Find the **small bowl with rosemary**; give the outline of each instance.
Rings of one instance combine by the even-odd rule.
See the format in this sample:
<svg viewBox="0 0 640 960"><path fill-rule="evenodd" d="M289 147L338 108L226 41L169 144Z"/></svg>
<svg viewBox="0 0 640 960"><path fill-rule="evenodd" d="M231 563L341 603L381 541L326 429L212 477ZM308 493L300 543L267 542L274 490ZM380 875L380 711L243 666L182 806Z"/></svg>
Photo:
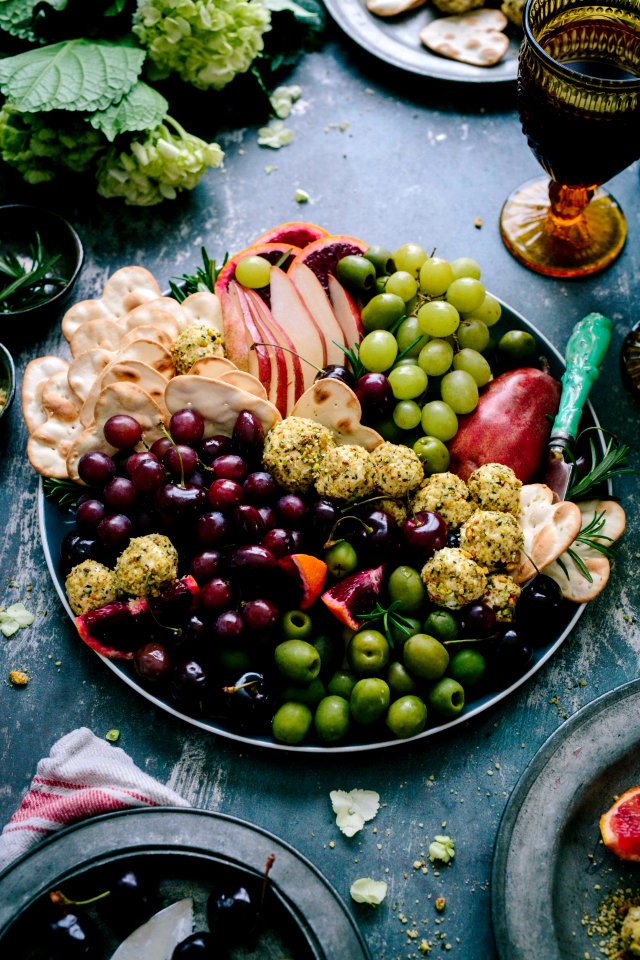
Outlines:
<svg viewBox="0 0 640 960"><path fill-rule="evenodd" d="M14 397L15 392L16 378L14 362L12 356L4 345L0 341L0 423L8 412Z"/></svg>
<svg viewBox="0 0 640 960"><path fill-rule="evenodd" d="M68 297L81 269L83 258L83 247L75 230L64 218L53 212L30 205L15 204L0 206L0 324L0 338L7 339L12 331L5 321L20 319L40 321L54 315Z"/></svg>

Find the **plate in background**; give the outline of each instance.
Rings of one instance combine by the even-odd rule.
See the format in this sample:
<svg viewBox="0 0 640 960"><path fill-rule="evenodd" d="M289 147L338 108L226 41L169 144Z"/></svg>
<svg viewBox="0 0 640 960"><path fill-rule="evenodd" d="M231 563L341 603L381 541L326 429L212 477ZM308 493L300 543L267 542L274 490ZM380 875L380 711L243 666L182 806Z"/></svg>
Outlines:
<svg viewBox="0 0 640 960"><path fill-rule="evenodd" d="M515 28L509 27L510 44L503 60L491 67L478 67L436 55L423 46L419 38L420 31L431 21L442 15L430 4L393 18L376 17L367 10L364 0L324 0L328 11L347 36L370 54L395 67L413 73L436 79L480 83L510 82L516 80L518 51L521 40L515 35Z"/></svg>

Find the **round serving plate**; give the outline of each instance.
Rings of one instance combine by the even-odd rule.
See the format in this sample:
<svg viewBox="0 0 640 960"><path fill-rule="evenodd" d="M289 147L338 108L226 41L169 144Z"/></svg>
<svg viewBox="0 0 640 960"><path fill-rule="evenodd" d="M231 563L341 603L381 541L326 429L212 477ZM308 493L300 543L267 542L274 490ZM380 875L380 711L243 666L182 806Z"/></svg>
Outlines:
<svg viewBox="0 0 640 960"><path fill-rule="evenodd" d="M266 831L236 818L202 810L167 808L143 808L108 814L78 823L40 843L0 874L0 955L17 960L31 960L28 930L37 920L38 901L51 890L75 888L90 892L101 890L102 876L115 867L140 868L159 882L159 908L186 897L193 897L197 929L206 929L205 906L208 894L227 878L235 884L260 881L268 858L275 855L268 882L269 900L265 900L256 950L234 948L233 958L293 956L298 960L370 960L370 953L344 901L314 865L288 844ZM105 960L110 957L119 940L111 941L105 933Z"/></svg>
<svg viewBox="0 0 640 960"><path fill-rule="evenodd" d="M442 15L430 4L392 18L383 18L369 13L364 0L324 0L326 7L334 20L349 38L374 57L399 69L415 74L436 79L470 83L492 83L511 82L516 79L519 39L515 35L515 28L508 27L511 32L509 47L505 56L499 63L489 67L479 67L437 55L424 47L419 38L420 31L431 22Z"/></svg>
<svg viewBox="0 0 640 960"><path fill-rule="evenodd" d="M590 939L583 917L596 918L599 905L615 890L632 887L640 897L640 865L620 861L600 843L599 818L622 792L640 783L640 680L634 680L596 699L573 715L543 744L515 787L503 814L496 840L492 872L492 909L495 940L501 960L581 960L586 956L599 954L600 934Z"/></svg>
<svg viewBox="0 0 640 960"><path fill-rule="evenodd" d="M464 722L494 706L531 678L556 651L571 631L584 611L584 606L566 603L558 621L557 633L552 642L535 650L532 664L528 671L507 688L488 692L468 701L463 710L455 719L429 727L417 736L403 740L393 738L371 742L356 742L335 746L308 744L293 746L276 742L265 736L239 734L216 720L192 716L182 712L170 702L155 695L142 685L130 665L129 661L102 658L107 665L127 684L156 706L192 725L243 743L277 750L313 753L346 753L385 748L429 737L447 730ZM71 620L75 619L67 600L59 562L59 546L73 524L73 518L59 510L57 506L45 499L41 481L38 496L39 522L46 562L56 590ZM493 332L517 328L529 331L536 337L540 350L547 358L553 375L560 379L564 370L564 358L547 338L520 314L501 301L502 317ZM591 426L599 426L593 406L587 403L582 423ZM599 433L595 441L602 451L602 443Z"/></svg>

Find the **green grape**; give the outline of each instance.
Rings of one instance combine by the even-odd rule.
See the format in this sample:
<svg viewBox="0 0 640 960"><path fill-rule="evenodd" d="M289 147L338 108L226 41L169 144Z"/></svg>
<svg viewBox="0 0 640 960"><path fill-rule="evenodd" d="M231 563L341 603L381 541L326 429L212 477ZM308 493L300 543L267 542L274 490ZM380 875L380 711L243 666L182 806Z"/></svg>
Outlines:
<svg viewBox="0 0 640 960"><path fill-rule="evenodd" d="M375 330L364 337L360 344L359 351L359 358L368 372L384 372L392 366L398 353L398 345L395 337L387 330Z"/></svg>
<svg viewBox="0 0 640 960"><path fill-rule="evenodd" d="M398 344L399 352L403 352L407 349L405 356L410 358L417 357L422 349L428 341L428 337L422 334L416 316L408 316L400 325L395 333ZM417 343L414 342L418 339Z"/></svg>
<svg viewBox="0 0 640 960"><path fill-rule="evenodd" d="M441 300L433 300L422 305L417 314L419 326L422 331L430 336L439 338L448 336L454 333L458 327L460 320L459 312L453 305Z"/></svg>
<svg viewBox="0 0 640 960"><path fill-rule="evenodd" d="M418 363L422 367L429 377L434 376L441 376L450 369L453 359L454 352L453 347L450 343L442 339L433 339L426 344L420 351L418 358Z"/></svg>
<svg viewBox="0 0 640 960"><path fill-rule="evenodd" d="M436 400L425 404L422 409L421 424L425 433L444 442L448 441L454 437L458 429L458 419L452 408L445 402Z"/></svg>
<svg viewBox="0 0 640 960"><path fill-rule="evenodd" d="M393 255L393 260L395 264L396 270L409 272L413 277L417 278L421 267L427 258L426 252L418 245L414 243L405 243L398 248Z"/></svg>
<svg viewBox="0 0 640 960"><path fill-rule="evenodd" d="M484 300L486 295L485 289L483 285L479 280L469 277L463 277L453 280L446 292L446 300L461 313L469 313L477 309Z"/></svg>
<svg viewBox="0 0 640 960"><path fill-rule="evenodd" d="M387 329L403 316L405 312L405 305L402 298L386 291L372 297L362 310L361 317L363 328L368 331Z"/></svg>
<svg viewBox="0 0 640 960"><path fill-rule="evenodd" d="M476 350L465 348L458 352L455 356L453 362L453 369L465 371L471 375L479 388L485 385L492 379L492 373L490 365L484 356Z"/></svg>
<svg viewBox="0 0 640 960"><path fill-rule="evenodd" d="M235 274L235 279L243 286L252 289L258 289L267 286L270 281L270 275L271 265L266 259L260 256L246 256L239 261L236 267Z"/></svg>
<svg viewBox="0 0 640 960"><path fill-rule="evenodd" d="M399 360L395 363L392 369L405 366L418 366L418 361L416 357L412 357L406 356Z"/></svg>
<svg viewBox="0 0 640 960"><path fill-rule="evenodd" d="M387 279L386 288L386 292L398 295L406 303L410 301L416 294L418 287L417 281L413 275L405 271L398 270L390 275Z"/></svg>
<svg viewBox="0 0 640 960"><path fill-rule="evenodd" d="M498 300L492 295L487 293L482 303L476 309L469 313L465 313L465 319L476 319L482 321L487 327L491 327L500 320L501 312L501 306Z"/></svg>
<svg viewBox="0 0 640 960"><path fill-rule="evenodd" d="M485 350L489 342L490 336L488 327L482 321L475 319L463 319L460 324L457 331L458 342L461 348L468 348L479 351Z"/></svg>
<svg viewBox="0 0 640 960"><path fill-rule="evenodd" d="M503 362L513 366L526 364L535 358L537 347L535 339L532 334L526 331L513 329L506 332L500 339L498 343L498 351Z"/></svg>
<svg viewBox="0 0 640 960"><path fill-rule="evenodd" d="M425 261L420 269L419 279L421 292L429 296L439 296L443 295L454 278L452 268L448 261L437 257L430 257Z"/></svg>
<svg viewBox="0 0 640 960"><path fill-rule="evenodd" d="M444 376L441 383L441 396L443 401L449 404L456 414L466 414L474 410L478 403L478 387L472 375L464 370L453 370Z"/></svg>
<svg viewBox="0 0 640 960"><path fill-rule="evenodd" d="M385 276L376 277L374 288L374 293L379 294L384 293L386 289L386 283L388 278Z"/></svg>
<svg viewBox="0 0 640 960"><path fill-rule="evenodd" d="M425 474L429 475L446 471L449 465L450 459L449 451L443 442L437 438L432 436L425 436L417 440L413 445L413 449L423 464Z"/></svg>
<svg viewBox="0 0 640 960"><path fill-rule="evenodd" d="M395 407L392 414L395 424L403 430L411 430L417 427L421 421L421 408L414 400L408 399L406 400L401 400Z"/></svg>
<svg viewBox="0 0 640 960"><path fill-rule="evenodd" d="M474 259L466 257L461 257L451 261L451 266L453 275L453 279L467 277L479 280L481 276L481 269L479 264Z"/></svg>
<svg viewBox="0 0 640 960"><path fill-rule="evenodd" d="M422 368L415 364L405 364L396 367L389 372L388 379L393 391L394 397L399 400L412 400L419 396L426 390L428 382L427 375Z"/></svg>

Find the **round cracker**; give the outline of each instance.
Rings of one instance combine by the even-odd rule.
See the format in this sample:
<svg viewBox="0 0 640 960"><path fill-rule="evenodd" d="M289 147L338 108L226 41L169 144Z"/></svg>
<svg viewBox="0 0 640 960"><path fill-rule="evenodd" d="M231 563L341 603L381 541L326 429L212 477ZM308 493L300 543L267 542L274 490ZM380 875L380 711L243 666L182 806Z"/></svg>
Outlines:
<svg viewBox="0 0 640 960"><path fill-rule="evenodd" d="M500 10L490 9L470 10L463 14L436 18L426 25L418 35L424 46L445 57L480 67L492 66L502 59L509 47L509 39L503 32L508 22L506 17Z"/></svg>
<svg viewBox="0 0 640 960"><path fill-rule="evenodd" d="M239 413L243 410L249 410L259 419L266 433L282 418L276 407L268 401L257 397L223 380L215 380L195 375L188 374L176 376L169 381L165 393L165 404L170 414L187 407L194 407L205 419L205 438L218 434L231 436Z"/></svg>
<svg viewBox="0 0 640 960"><path fill-rule="evenodd" d="M123 317L141 304L161 297L161 291L155 277L145 268L138 266L126 266L117 270L109 278L105 284L101 300L116 318Z"/></svg>
<svg viewBox="0 0 640 960"><path fill-rule="evenodd" d="M68 370L69 364L67 360L57 356L49 355L32 360L25 369L23 377L21 398L23 415L29 432L32 433L46 421L47 415L42 406L42 391L46 382L58 372Z"/></svg>
<svg viewBox="0 0 640 960"><path fill-rule="evenodd" d="M605 545L615 542L624 532L626 525L626 515L624 510L618 502L610 500L597 500L579 501L578 506L582 516L581 527L583 528L589 524L597 514L603 520L604 524L594 539L601 538Z"/></svg>
<svg viewBox="0 0 640 960"><path fill-rule="evenodd" d="M147 340L158 344L166 350L170 352L175 338L166 329L160 328L146 324L142 324L133 328L127 333L123 337L120 344L120 350L137 340Z"/></svg>
<svg viewBox="0 0 640 960"><path fill-rule="evenodd" d="M188 296L181 304L184 319L182 329L194 324L205 324L224 337L224 329L221 305L217 296L209 291L199 291Z"/></svg>
<svg viewBox="0 0 640 960"><path fill-rule="evenodd" d="M77 398L70 388L68 380L68 371L64 369L55 374L44 383L42 393L42 406L47 418L52 417L64 422L72 422L78 419L80 407Z"/></svg>
<svg viewBox="0 0 640 960"><path fill-rule="evenodd" d="M41 475L58 479L65 479L68 475L66 461L67 456L74 442L83 429L78 419L69 423L54 418L50 418L30 435L27 445L27 453L29 461L36 471Z"/></svg>
<svg viewBox="0 0 640 960"><path fill-rule="evenodd" d="M577 504L567 501L554 502L553 492L546 484L524 484L520 491L520 512L519 519L523 530L524 546L520 566L512 578L518 583L525 582L560 556L573 543L581 528L582 515Z"/></svg>
<svg viewBox="0 0 640 960"><path fill-rule="evenodd" d="M112 319L97 319L87 321L78 328L71 338L70 345L72 356L75 358L86 352L97 348L117 352L124 332L122 326Z"/></svg>
<svg viewBox="0 0 640 960"><path fill-rule="evenodd" d="M89 427L94 420L97 398L104 387L114 383L133 383L142 388L151 398L165 415L164 394L167 382L165 377L149 365L137 360L115 360L107 367L97 379L80 412L80 419L84 426Z"/></svg>
<svg viewBox="0 0 640 960"><path fill-rule="evenodd" d="M114 319L114 316L108 307L100 299L92 299L79 302L70 307L64 315L61 326L64 337L70 342L73 336L80 326L91 320L104 319Z"/></svg>
<svg viewBox="0 0 640 960"><path fill-rule="evenodd" d="M602 555L582 557L583 562L589 571L591 580L584 576L570 556L565 553L557 560L545 568L542 572L557 582L565 599L578 603L584 603L594 599L605 587L610 577L610 564L608 559Z"/></svg>
<svg viewBox="0 0 640 960"><path fill-rule="evenodd" d="M337 444L358 444L370 451L383 442L382 436L372 429L361 424L361 406L354 392L343 382L333 378L326 378L318 381L306 390L294 405L290 415L314 420L330 429L334 435Z"/></svg>
<svg viewBox="0 0 640 960"><path fill-rule="evenodd" d="M68 381L71 389L82 404L86 399L96 379L115 358L115 352L97 348L86 352L73 360L69 366L68 373Z"/></svg>
<svg viewBox="0 0 640 960"><path fill-rule="evenodd" d="M175 375L175 365L170 351L157 342L149 340L137 339L120 347L113 360L138 360L151 366L164 376L171 377Z"/></svg>
<svg viewBox="0 0 640 960"><path fill-rule="evenodd" d="M218 379L221 373L238 370L237 364L225 357L213 356L208 356L199 359L195 362L188 372L193 375L198 375L207 377L211 379Z"/></svg>
<svg viewBox="0 0 640 960"><path fill-rule="evenodd" d="M260 381L254 376L248 372L235 369L221 373L217 379L222 380L248 392L259 398L267 400L268 396L266 389Z"/></svg>
<svg viewBox="0 0 640 960"><path fill-rule="evenodd" d="M182 312L178 304L168 298L160 298L139 306L125 316L122 322L127 333L142 325L164 330L170 335L173 341L180 333L182 318ZM179 312L175 312L173 307L169 307L168 304L174 304Z"/></svg>

